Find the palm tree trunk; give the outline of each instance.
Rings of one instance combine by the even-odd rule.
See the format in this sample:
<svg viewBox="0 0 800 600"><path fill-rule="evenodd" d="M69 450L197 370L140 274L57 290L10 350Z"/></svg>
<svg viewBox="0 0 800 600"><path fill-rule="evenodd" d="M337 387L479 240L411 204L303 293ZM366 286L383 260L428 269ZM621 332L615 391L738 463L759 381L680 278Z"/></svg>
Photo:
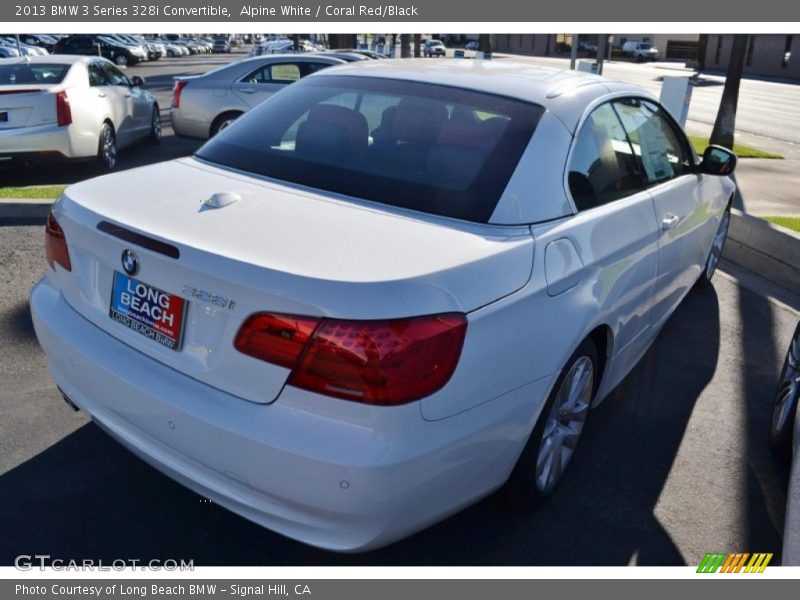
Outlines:
<svg viewBox="0 0 800 600"><path fill-rule="evenodd" d="M719 109L709 143L720 145L732 150L734 142L735 123L741 79L742 77L749 36L745 34L735 34L734 38L722 96Z"/></svg>
<svg viewBox="0 0 800 600"><path fill-rule="evenodd" d="M413 38L414 44L414 58L421 58L421 34L414 34Z"/></svg>
<svg viewBox="0 0 800 600"><path fill-rule="evenodd" d="M410 46L411 34L401 34L401 58L411 58L411 48Z"/></svg>
<svg viewBox="0 0 800 600"><path fill-rule="evenodd" d="M492 52L490 34L479 34L479 51L482 52L484 57L490 56Z"/></svg>
<svg viewBox="0 0 800 600"><path fill-rule="evenodd" d="M697 71L703 71L706 66L706 57L708 46L709 34L701 34L699 38L698 46L697 63Z"/></svg>

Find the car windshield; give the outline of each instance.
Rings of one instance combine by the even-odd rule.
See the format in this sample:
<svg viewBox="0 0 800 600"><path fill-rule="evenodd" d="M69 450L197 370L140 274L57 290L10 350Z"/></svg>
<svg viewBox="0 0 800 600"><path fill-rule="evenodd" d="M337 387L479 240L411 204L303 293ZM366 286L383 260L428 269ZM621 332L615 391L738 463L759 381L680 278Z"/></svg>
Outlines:
<svg viewBox="0 0 800 600"><path fill-rule="evenodd" d="M0 85L9 85L54 84L61 83L69 70L71 65L67 64L30 64L20 63L18 64L12 64L0 65Z"/></svg>
<svg viewBox="0 0 800 600"><path fill-rule="evenodd" d="M404 208L479 222L488 222L544 110L539 106L513 99L475 91L416 82L357 76L316 76L301 80L263 102L199 149L196 156L207 161L275 179Z"/></svg>

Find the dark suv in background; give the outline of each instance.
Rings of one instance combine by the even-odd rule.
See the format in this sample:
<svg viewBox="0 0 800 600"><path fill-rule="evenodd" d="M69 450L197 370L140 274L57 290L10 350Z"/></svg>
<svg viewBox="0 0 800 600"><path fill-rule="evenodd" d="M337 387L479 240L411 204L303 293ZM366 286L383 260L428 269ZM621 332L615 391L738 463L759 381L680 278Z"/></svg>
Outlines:
<svg viewBox="0 0 800 600"><path fill-rule="evenodd" d="M132 66L138 63L143 58L133 53L132 49L128 46L102 35L90 34L79 34L67 36L58 41L53 48L53 54L100 55L121 66Z"/></svg>

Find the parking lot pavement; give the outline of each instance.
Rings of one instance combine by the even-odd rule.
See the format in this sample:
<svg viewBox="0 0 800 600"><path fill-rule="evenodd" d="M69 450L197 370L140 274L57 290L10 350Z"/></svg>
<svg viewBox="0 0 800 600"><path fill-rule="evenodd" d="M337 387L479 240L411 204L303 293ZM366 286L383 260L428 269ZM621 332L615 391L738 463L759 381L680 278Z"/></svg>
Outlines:
<svg viewBox="0 0 800 600"><path fill-rule="evenodd" d="M154 146L142 142L121 150L118 156L118 171L189 155L199 148L203 141L176 137L172 129L169 113L174 77L200 74L227 63L247 57L250 47L235 49L231 54L201 54L177 58L163 58L157 61L146 62L124 70L129 77L136 75L144 77L146 81L145 89L155 95L159 106L162 120L162 139L160 145ZM47 165L3 171L0 185L16 186L70 184L101 174L98 166L91 161Z"/></svg>
<svg viewBox="0 0 800 600"><path fill-rule="evenodd" d="M780 364L799 313L750 290L730 275L720 272L711 288L693 292L675 313L641 363L597 410L592 412L585 437L562 487L544 508L530 514L508 511L498 499L491 497L440 524L389 547L365 554L338 555L316 550L272 533L205 501L138 460L93 425L84 413L75 413L61 399L47 373L33 333L26 297L44 267L41 226L0 226L0 264L15 266L0 272L0 337L4 358L0 363L0 518L0 564L11 564L17 555L39 553L65 559L193 558L197 565L626 565L696 565L707 551L780 552L785 502L786 467L775 462L768 449L768 418Z"/></svg>

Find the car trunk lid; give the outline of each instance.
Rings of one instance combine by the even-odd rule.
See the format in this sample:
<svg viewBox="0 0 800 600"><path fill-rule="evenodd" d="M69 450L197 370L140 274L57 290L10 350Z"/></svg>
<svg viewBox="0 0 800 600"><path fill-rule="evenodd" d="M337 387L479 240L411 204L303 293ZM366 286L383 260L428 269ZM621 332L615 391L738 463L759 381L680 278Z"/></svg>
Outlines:
<svg viewBox="0 0 800 600"><path fill-rule="evenodd" d="M384 319L457 311L466 313L516 291L529 281L534 243L527 227L505 228L477 225L372 206L258 179L207 165L195 159L182 159L86 181L69 188L55 210L65 232L73 267L71 273L58 273L59 284L72 307L97 326L162 363L220 389L255 402L269 402L278 397L290 370L259 361L236 351L233 344L238 329L247 317L258 311L351 319ZM135 278L187 302L180 351L171 350L109 317L113 280L123 271L123 252L133 249L140 263Z"/></svg>
<svg viewBox="0 0 800 600"><path fill-rule="evenodd" d="M0 85L0 129L10 129L54 123L57 119L56 106L56 96L52 91L52 87L21 84L17 85Z"/></svg>

